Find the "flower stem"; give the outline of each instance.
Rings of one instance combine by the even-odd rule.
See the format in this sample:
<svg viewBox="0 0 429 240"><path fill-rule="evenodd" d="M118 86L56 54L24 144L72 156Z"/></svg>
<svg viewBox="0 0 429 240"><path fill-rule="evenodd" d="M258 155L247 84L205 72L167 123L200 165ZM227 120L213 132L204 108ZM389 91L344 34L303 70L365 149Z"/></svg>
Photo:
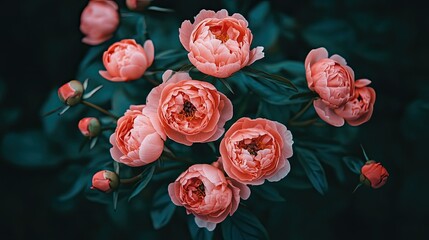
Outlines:
<svg viewBox="0 0 429 240"><path fill-rule="evenodd" d="M103 113L116 120L118 120L119 117L118 117L110 112L101 107L90 102L89 102L82 100L81 103L87 106L95 109Z"/></svg>
<svg viewBox="0 0 429 240"><path fill-rule="evenodd" d="M125 179L120 179L120 183L123 184L132 184L140 180L142 177L143 172L133 177Z"/></svg>
<svg viewBox="0 0 429 240"><path fill-rule="evenodd" d="M300 117L308 110L311 105L313 101L313 99L310 99L310 100L297 114L290 119L290 122L292 122L299 118Z"/></svg>
<svg viewBox="0 0 429 240"><path fill-rule="evenodd" d="M352 193L355 193L356 190L364 184L360 183L355 187L355 188Z"/></svg>

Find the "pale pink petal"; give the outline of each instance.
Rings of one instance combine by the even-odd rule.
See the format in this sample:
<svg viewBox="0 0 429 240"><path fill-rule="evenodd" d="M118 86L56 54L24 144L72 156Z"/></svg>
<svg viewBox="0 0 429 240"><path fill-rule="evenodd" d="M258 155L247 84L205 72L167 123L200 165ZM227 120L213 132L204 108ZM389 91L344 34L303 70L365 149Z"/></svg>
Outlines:
<svg viewBox="0 0 429 240"><path fill-rule="evenodd" d="M288 160L286 160L284 166L277 170L275 174L267 178L267 180L271 182L275 182L279 181L285 177L287 176L287 175L290 171L290 164Z"/></svg>
<svg viewBox="0 0 429 240"><path fill-rule="evenodd" d="M264 51L263 53L264 47L260 46L258 46L250 51L250 57L248 62L247 65L251 65L253 63L257 60L262 59L264 56Z"/></svg>
<svg viewBox="0 0 429 240"><path fill-rule="evenodd" d="M337 62L342 65L347 65L347 63L345 59L339 55L337 54L335 54L333 55L329 58Z"/></svg>
<svg viewBox="0 0 429 240"><path fill-rule="evenodd" d="M111 81L120 82L125 81L124 79L117 77L113 77L106 71L100 70L99 73L102 77L106 79Z"/></svg>
<svg viewBox="0 0 429 240"><path fill-rule="evenodd" d="M197 217L195 217L195 222L197 226L201 228L205 228L210 231L213 231L216 227L216 223L209 222L201 219Z"/></svg>
<svg viewBox="0 0 429 240"><path fill-rule="evenodd" d="M177 199L178 194L179 195L176 191L177 191L179 187L179 183L175 182L168 184L168 192L171 199L174 204L178 206L182 206L182 205L179 199Z"/></svg>
<svg viewBox="0 0 429 240"><path fill-rule="evenodd" d="M157 133L152 133L154 134L147 135L144 140L143 140L139 149L139 155L141 162L142 160L143 165L146 164L156 161L161 155L163 151L164 147L164 142L161 138Z"/></svg>
<svg viewBox="0 0 429 240"><path fill-rule="evenodd" d="M122 67L120 70L120 74L125 81L138 79L139 78L142 76L145 70L142 66L136 65L129 65Z"/></svg>
<svg viewBox="0 0 429 240"><path fill-rule="evenodd" d="M187 21L184 21L179 29L179 35L180 41L185 49L188 51L190 51L189 42L190 44L191 38L191 34L193 30L193 26L189 20L185 20Z"/></svg>
<svg viewBox="0 0 429 240"><path fill-rule="evenodd" d="M362 88L370 84L371 82L370 80L366 79L358 79L360 80L356 80L355 83L355 87L360 88Z"/></svg>
<svg viewBox="0 0 429 240"><path fill-rule="evenodd" d="M153 42L149 39L150 40L146 40L144 44L144 50L146 54L147 60L147 67L152 65L154 58L154 47Z"/></svg>
<svg viewBox="0 0 429 240"><path fill-rule="evenodd" d="M320 99L318 99L313 102L313 104L315 109L320 118L329 124L333 125L334 126L339 127L344 125L344 119L336 114L333 110Z"/></svg>
<svg viewBox="0 0 429 240"><path fill-rule="evenodd" d="M231 184L235 187L236 187L240 189L240 195L241 199L246 200L250 197L251 192L250 188L246 185L235 180L236 179L228 178L231 182Z"/></svg>
<svg viewBox="0 0 429 240"><path fill-rule="evenodd" d="M198 16L195 16L193 25L195 26L207 18L212 18L214 17L216 13L214 11L210 10L207 10L203 9L196 15Z"/></svg>
<svg viewBox="0 0 429 240"><path fill-rule="evenodd" d="M122 156L124 155L119 149L116 145L116 137L114 132L110 137L109 140L112 145L112 148L110 148L110 152L112 157L115 161L119 161Z"/></svg>

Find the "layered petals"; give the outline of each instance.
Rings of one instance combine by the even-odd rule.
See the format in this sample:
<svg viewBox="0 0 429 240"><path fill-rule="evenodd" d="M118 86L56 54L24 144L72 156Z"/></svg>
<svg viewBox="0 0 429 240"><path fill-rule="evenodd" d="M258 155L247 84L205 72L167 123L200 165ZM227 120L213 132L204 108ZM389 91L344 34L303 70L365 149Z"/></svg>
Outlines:
<svg viewBox="0 0 429 240"><path fill-rule="evenodd" d="M175 205L185 207L187 214L194 214L197 226L206 228L210 231L214 231L216 224L223 221L229 215L231 216L237 209L241 198L248 198L250 194L250 189L246 186L236 182L227 178L222 171L212 165L204 164L195 164L190 167L177 178L175 182L169 184L168 189L169 194L172 201Z"/></svg>
<svg viewBox="0 0 429 240"><path fill-rule="evenodd" d="M141 77L152 64L154 59L154 46L152 40L147 40L144 44L144 48L133 39L125 39L111 45L103 55L103 63L107 71L99 71L101 76L108 80L118 82L135 80Z"/></svg>
<svg viewBox="0 0 429 240"><path fill-rule="evenodd" d="M242 15L236 13L229 17L227 10L223 9L218 12L203 10L194 18L194 24L187 20L183 22L179 31L179 39L185 49L189 52L188 57L192 64L200 71L209 75L221 78L225 78L230 76L242 68L264 57L263 47L257 47L251 50L250 47L253 39L253 35L248 27L248 23Z"/></svg>
<svg viewBox="0 0 429 240"><path fill-rule="evenodd" d="M293 142L291 132L285 126L280 123L261 118L255 119L246 118L244 117L235 122L226 133L220 144L220 164L229 177L243 184L260 185L266 180L274 182L282 179L290 172L290 165L288 160L293 154L292 146Z"/></svg>

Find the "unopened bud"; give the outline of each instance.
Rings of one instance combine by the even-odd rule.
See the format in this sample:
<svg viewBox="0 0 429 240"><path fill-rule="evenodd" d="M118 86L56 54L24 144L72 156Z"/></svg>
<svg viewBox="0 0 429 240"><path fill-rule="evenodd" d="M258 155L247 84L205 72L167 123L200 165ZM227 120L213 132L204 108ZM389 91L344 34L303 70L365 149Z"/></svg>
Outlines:
<svg viewBox="0 0 429 240"><path fill-rule="evenodd" d="M73 106L79 103L81 100L84 89L82 83L76 80L72 80L67 83L63 85L58 89L58 93L59 99L67 105L69 106Z"/></svg>
<svg viewBox="0 0 429 240"><path fill-rule="evenodd" d="M98 135L101 131L101 125L98 119L93 117L87 117L82 119L81 119L78 124L78 127L80 131L84 136L89 137L94 137Z"/></svg>
<svg viewBox="0 0 429 240"><path fill-rule="evenodd" d="M102 170L93 175L92 181L92 185L91 189L95 189L108 193L112 191L117 189L119 185L119 178L117 174L111 171L107 170Z"/></svg>
<svg viewBox="0 0 429 240"><path fill-rule="evenodd" d="M379 163L377 163L372 160L368 160L365 164L361 169L360 182L375 189L379 188L385 184L389 176L389 174L385 168Z"/></svg>

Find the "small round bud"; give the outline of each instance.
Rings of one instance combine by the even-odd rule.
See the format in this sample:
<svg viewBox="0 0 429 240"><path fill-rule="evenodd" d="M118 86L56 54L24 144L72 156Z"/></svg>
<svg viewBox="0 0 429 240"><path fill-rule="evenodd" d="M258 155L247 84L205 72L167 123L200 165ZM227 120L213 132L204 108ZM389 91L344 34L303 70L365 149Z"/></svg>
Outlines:
<svg viewBox="0 0 429 240"><path fill-rule="evenodd" d="M375 189L379 188L385 184L389 176L389 175L386 169L379 163L377 163L373 160L368 160L365 164L361 169L360 182Z"/></svg>
<svg viewBox="0 0 429 240"><path fill-rule="evenodd" d="M87 118L83 118L79 121L78 126L79 129L82 134L83 135L87 137L93 137L98 136L101 131L101 125L98 119L93 117L85 117Z"/></svg>
<svg viewBox="0 0 429 240"><path fill-rule="evenodd" d="M79 103L81 100L84 89L82 83L76 80L72 80L67 83L61 86L58 90L58 95L59 99L67 105L69 106L73 106Z"/></svg>
<svg viewBox="0 0 429 240"><path fill-rule="evenodd" d="M142 11L150 4L152 0L126 0L126 3L127 7L131 10L138 11Z"/></svg>
<svg viewBox="0 0 429 240"><path fill-rule="evenodd" d="M92 180L92 185L91 189L96 189L106 193L108 193L112 191L117 189L119 185L119 178L117 174L111 171L107 170L103 170L94 174Z"/></svg>

